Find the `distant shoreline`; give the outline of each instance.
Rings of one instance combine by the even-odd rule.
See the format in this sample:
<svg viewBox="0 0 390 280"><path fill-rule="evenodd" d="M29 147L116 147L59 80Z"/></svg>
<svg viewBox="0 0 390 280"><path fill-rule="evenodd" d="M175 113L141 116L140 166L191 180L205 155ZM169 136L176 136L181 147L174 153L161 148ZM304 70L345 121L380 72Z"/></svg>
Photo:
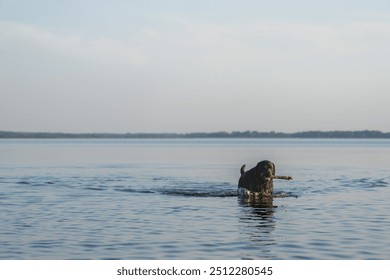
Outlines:
<svg viewBox="0 0 390 280"><path fill-rule="evenodd" d="M309 131L289 133L270 131L272 132L245 131L223 132L203 132L181 133L97 133L64 133L34 132L22 132L0 131L0 139L181 139L204 138L325 138L366 139L390 139L390 132L384 132L373 130L362 130L360 131Z"/></svg>

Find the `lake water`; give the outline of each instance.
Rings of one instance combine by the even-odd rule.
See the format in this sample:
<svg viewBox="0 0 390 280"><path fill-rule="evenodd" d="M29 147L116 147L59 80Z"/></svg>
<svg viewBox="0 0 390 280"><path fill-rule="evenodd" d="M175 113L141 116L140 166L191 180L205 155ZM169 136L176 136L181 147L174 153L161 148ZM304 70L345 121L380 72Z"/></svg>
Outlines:
<svg viewBox="0 0 390 280"><path fill-rule="evenodd" d="M390 140L334 140L270 139L225 139L115 140L0 140L0 259L390 259ZM271 206L249 205L239 200L236 195L240 166L245 163L248 170L264 158L276 163L276 174L293 176L294 181L274 180L275 197Z"/></svg>

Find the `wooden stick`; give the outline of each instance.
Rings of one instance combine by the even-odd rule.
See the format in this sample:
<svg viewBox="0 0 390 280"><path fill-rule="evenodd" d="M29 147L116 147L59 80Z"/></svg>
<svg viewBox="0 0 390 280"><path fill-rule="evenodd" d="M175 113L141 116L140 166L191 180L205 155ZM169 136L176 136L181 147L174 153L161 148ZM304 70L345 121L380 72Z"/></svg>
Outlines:
<svg viewBox="0 0 390 280"><path fill-rule="evenodd" d="M290 176L280 176L276 175L271 178L275 179L290 180L294 179Z"/></svg>

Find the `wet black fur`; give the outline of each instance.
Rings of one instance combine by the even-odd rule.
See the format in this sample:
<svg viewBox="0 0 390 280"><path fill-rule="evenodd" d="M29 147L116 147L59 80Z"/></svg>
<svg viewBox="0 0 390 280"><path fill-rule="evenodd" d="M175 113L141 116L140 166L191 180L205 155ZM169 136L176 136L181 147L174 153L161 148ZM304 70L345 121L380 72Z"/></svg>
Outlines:
<svg viewBox="0 0 390 280"><path fill-rule="evenodd" d="M260 197L272 197L273 191L273 176L275 176L275 165L271 161L265 160L260 162L253 168L245 172L245 165L242 166L240 170L241 174L238 184L238 188L243 188L254 194L258 195Z"/></svg>

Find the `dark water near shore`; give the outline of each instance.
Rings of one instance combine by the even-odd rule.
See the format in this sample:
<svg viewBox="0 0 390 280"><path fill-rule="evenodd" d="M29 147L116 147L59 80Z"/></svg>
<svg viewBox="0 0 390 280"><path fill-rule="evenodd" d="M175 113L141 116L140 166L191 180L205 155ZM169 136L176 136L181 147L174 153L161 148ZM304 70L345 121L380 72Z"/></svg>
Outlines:
<svg viewBox="0 0 390 280"><path fill-rule="evenodd" d="M146 140L0 140L0 259L390 259L390 140L334 140L270 139L204 139ZM249 205L238 200L236 192L240 166L245 163L248 169L264 158L276 163L277 174L294 176L294 181L274 180L275 195L272 207Z"/></svg>

